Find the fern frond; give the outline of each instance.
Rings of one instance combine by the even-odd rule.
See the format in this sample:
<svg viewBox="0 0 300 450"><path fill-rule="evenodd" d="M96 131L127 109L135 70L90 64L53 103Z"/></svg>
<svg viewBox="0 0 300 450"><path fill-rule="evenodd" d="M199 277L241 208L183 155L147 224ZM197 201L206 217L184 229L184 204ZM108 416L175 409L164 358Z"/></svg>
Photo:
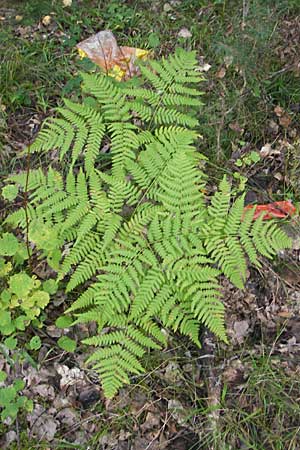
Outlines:
<svg viewBox="0 0 300 450"><path fill-rule="evenodd" d="M201 94L197 85L202 80L195 53L178 51L174 55L141 66L141 82L137 88L126 82L119 84L103 74L82 74L84 90L94 97L94 107L65 100L65 107L58 109L58 116L47 120L33 146L32 151L58 151L60 159L66 161L68 173L49 168L47 175L40 170L23 173L10 177L10 182L16 183L21 191L28 187L29 237L40 242L42 252L50 248L49 259L54 248L63 248L63 261L58 273L58 280L68 276L67 293L81 285L81 294L68 309L76 316L75 323L96 322L97 332L83 342L96 348L88 360L99 373L105 396L112 397L124 383L129 383L132 374L137 375L144 371L142 360L147 351L161 349L166 343L165 328L186 335L199 347L199 327L206 326L222 340L227 341L219 278L225 275L236 287L243 288L246 277L247 260L259 267L259 254L271 259L280 249L291 246L291 241L275 221L253 220L254 209L244 212L244 195L232 200L231 185L225 176L209 200L205 195L206 177L202 168L205 157L199 153L195 143L198 136L192 129L196 127ZM23 208L8 216L7 221L26 230L26 216ZM103 164L102 141L106 146L108 165Z"/></svg>

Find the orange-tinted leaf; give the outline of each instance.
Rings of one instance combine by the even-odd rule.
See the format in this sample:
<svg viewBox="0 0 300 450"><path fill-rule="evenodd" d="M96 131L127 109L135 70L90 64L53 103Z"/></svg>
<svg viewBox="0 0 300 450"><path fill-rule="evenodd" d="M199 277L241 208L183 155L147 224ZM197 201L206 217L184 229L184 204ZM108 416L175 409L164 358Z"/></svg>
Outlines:
<svg viewBox="0 0 300 450"><path fill-rule="evenodd" d="M256 220L261 214L265 212L263 219L267 220L275 218L286 218L295 214L296 213L296 209L293 204L289 201L280 201L261 205L248 205L244 208L244 212L250 209L255 208L255 212L252 220Z"/></svg>

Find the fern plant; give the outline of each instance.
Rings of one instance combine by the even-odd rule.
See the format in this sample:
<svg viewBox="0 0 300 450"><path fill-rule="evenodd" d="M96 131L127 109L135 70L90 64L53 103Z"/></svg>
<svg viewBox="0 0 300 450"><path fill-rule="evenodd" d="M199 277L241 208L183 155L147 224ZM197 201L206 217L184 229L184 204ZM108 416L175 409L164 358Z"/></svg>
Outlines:
<svg viewBox="0 0 300 450"><path fill-rule="evenodd" d="M67 311L76 316L75 323L97 321L98 333L83 342L96 348L88 360L99 373L105 395L111 398L124 383L129 383L131 374L143 373L142 357L150 349L158 349L166 344L166 328L184 334L199 346L199 329L202 323L225 342L224 309L221 299L220 277L225 275L237 288L243 288L246 276L247 259L256 266L260 266L259 255L272 258L280 248L290 247L290 240L274 221L253 220L253 210L244 213L244 197L232 199L230 183L224 176L216 193L208 200L205 195L206 177L204 173L205 157L197 151L196 113L202 105L198 85L203 80L198 71L195 53L178 50L175 55L142 68L142 83L134 89L130 83L118 84L104 75L83 74L83 89L95 100L79 104L65 101L65 108L58 108L59 117L47 120L31 150L37 152L58 151L67 173L50 168L46 175L40 170L30 172L28 183L30 191L28 213L33 228L44 226L55 234L56 245L64 247L64 256L58 272L59 280L69 274L68 291L80 288L81 294ZM25 211L19 210L8 218L12 224L25 227ZM24 189L26 183L26 175L18 174L9 179ZM109 167L104 168L102 148L109 145Z"/></svg>

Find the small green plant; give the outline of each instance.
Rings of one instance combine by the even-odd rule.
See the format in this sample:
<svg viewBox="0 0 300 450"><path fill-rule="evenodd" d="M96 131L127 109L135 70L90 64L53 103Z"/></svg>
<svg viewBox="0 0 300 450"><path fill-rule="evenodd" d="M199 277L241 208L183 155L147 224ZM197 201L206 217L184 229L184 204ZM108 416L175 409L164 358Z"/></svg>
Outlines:
<svg viewBox="0 0 300 450"><path fill-rule="evenodd" d="M252 151L248 154L246 154L236 160L235 165L238 167L247 167L257 163L261 160L259 153L256 151Z"/></svg>
<svg viewBox="0 0 300 450"><path fill-rule="evenodd" d="M7 336L11 335L20 331L24 331L27 326L31 323L39 325L39 317L42 310L49 304L50 297L49 293L44 290L40 281L34 276L30 276L23 270L18 269L28 257L27 249L24 243L20 243L12 233L6 232L0 235L0 283L1 287L0 302L0 334Z"/></svg>
<svg viewBox="0 0 300 450"><path fill-rule="evenodd" d="M13 421L15 420L20 410L24 410L28 412L31 412L33 408L33 402L21 393L25 386L25 382L20 379L15 379L12 385L6 386L2 386L7 377L6 372L0 371L0 402L1 416L2 422L9 417Z"/></svg>
<svg viewBox="0 0 300 450"><path fill-rule="evenodd" d="M97 321L98 334L83 342L98 347L89 360L99 372L106 397L112 397L123 384L130 381L129 375L143 372L142 357L150 349L158 349L166 344L165 328L182 333L198 345L200 324L205 325L226 343L220 277L225 275L235 286L242 289L246 278L247 260L260 267L259 254L272 259L278 250L292 245L290 240L274 221L253 220L254 209L244 213L244 196L233 198L230 184L225 176L208 202L204 194L207 181L204 171L205 157L198 152L196 146L199 109L202 105L198 84L203 80L197 69L195 53L178 50L174 56L141 67L142 79L138 87L128 83L120 84L102 74L82 74L84 89L95 101L81 104L65 101L65 108L59 108L60 117L48 119L30 150L43 153L57 148L61 159L69 163L67 176L51 167L45 175L41 170L31 171L27 181L27 174L14 175L9 179L23 189L27 186L31 193L27 211L33 230L37 230L38 240L32 231L29 238L39 242L43 237L39 230L46 230L54 236L52 244L56 249L69 242L58 276L59 280L70 273L67 292L93 280L68 310L77 316L76 323ZM26 228L26 212L21 209L7 218L10 224ZM109 168L100 151L102 142L110 141Z"/></svg>

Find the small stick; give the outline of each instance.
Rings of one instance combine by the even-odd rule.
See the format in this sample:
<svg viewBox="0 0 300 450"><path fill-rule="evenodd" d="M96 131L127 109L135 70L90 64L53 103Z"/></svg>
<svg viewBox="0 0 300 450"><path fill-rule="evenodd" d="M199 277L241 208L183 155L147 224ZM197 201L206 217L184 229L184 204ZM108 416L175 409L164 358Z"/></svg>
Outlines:
<svg viewBox="0 0 300 450"><path fill-rule="evenodd" d="M29 225L28 204L28 186L29 182L30 166L30 143L27 148L26 167L26 177L24 193L24 199L23 203L24 207L26 224L26 248L27 248L29 267L31 271L32 269L32 261L30 248L29 239Z"/></svg>

